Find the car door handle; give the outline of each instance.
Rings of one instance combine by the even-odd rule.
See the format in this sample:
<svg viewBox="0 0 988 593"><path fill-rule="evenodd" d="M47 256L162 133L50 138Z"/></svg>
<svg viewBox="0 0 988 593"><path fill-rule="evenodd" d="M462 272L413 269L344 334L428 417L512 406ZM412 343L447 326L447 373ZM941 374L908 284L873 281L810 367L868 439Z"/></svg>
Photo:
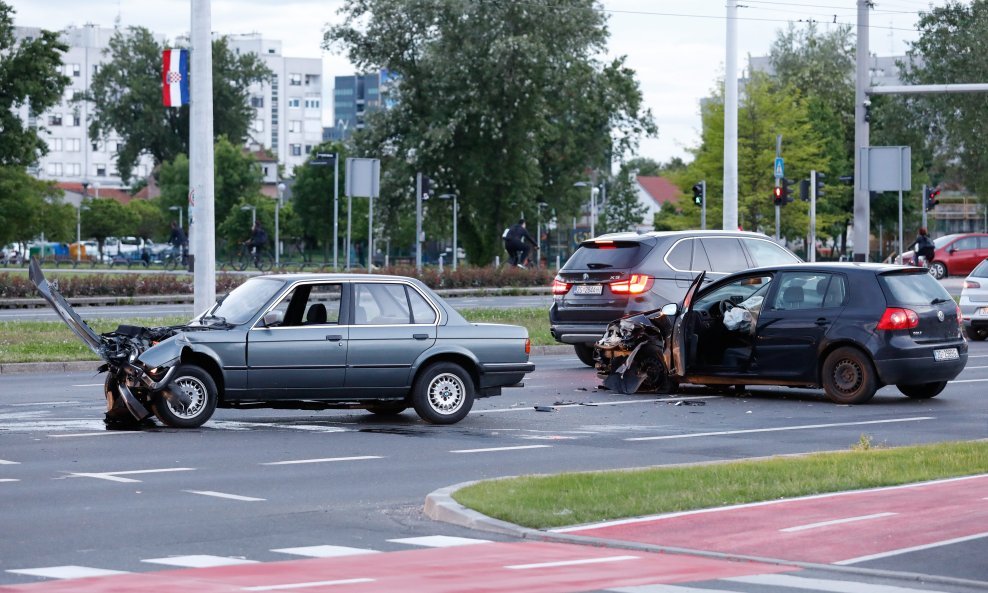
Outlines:
<svg viewBox="0 0 988 593"><path fill-rule="evenodd" d="M325 340L332 341L340 341L344 338L343 337L342 335L327 335Z"/></svg>
<svg viewBox="0 0 988 593"><path fill-rule="evenodd" d="M826 318L818 318L815 322L816 325L821 326L829 325L830 324L830 320Z"/></svg>
<svg viewBox="0 0 988 593"><path fill-rule="evenodd" d="M425 333L415 333L414 335L413 333L413 338L419 340L423 340L428 339L429 335Z"/></svg>

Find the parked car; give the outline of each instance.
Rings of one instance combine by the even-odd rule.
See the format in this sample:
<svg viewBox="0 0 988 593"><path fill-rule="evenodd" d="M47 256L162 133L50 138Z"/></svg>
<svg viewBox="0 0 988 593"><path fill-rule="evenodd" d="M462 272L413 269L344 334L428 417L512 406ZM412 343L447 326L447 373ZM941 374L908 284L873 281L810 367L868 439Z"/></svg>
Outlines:
<svg viewBox="0 0 988 593"><path fill-rule="evenodd" d="M713 385L782 385L823 389L830 401L842 404L866 403L883 385L894 385L909 398L923 399L935 397L965 368L969 348L961 332L961 311L941 284L920 268L878 264L840 263L776 266L735 273L701 289L702 275L693 282L682 302L614 322L596 346L597 369L607 387L627 394L640 390L673 390L680 382Z"/></svg>
<svg viewBox="0 0 988 593"><path fill-rule="evenodd" d="M625 315L655 309L667 303L680 301L693 280L705 271L705 282L711 282L730 273L754 267L798 263L801 259L763 234L738 231L693 231L606 234L583 242L560 270L552 285L554 300L549 312L551 334L557 341L574 345L579 360L593 367L593 345L603 334L609 323Z"/></svg>
<svg viewBox="0 0 988 593"><path fill-rule="evenodd" d="M982 341L988 338L988 258L979 263L964 281L959 303L966 335L970 340Z"/></svg>
<svg viewBox="0 0 988 593"><path fill-rule="evenodd" d="M931 275L938 279L944 278L950 275L967 275L982 261L988 257L988 233L966 233L946 235L934 240L935 250L933 260L926 262ZM914 257L914 251L907 251L903 253L902 263L908 264L912 262Z"/></svg>
<svg viewBox="0 0 988 593"><path fill-rule="evenodd" d="M106 362L107 425L145 421L153 414L167 426L198 427L208 420L216 408L363 408L380 415L395 415L412 406L421 418L434 424L451 424L462 420L471 409L474 398L499 395L502 388L518 384L535 366L529 361L530 345L526 328L511 325L470 323L419 280L396 276L329 274L270 275L249 279L186 325L154 328L122 326L98 336L45 279L36 260L31 263L30 276L37 288L80 339Z"/></svg>

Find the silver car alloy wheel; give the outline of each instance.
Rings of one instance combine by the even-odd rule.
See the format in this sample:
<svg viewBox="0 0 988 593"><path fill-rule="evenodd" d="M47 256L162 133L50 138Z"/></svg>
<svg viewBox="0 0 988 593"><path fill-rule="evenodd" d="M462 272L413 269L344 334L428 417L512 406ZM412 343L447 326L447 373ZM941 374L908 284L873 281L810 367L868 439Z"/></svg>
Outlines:
<svg viewBox="0 0 988 593"><path fill-rule="evenodd" d="M177 409L169 400L169 398L164 398L167 406L177 417L184 419L193 419L201 413L207 401L207 389L205 384L200 379L187 375L176 378L169 386L170 389L179 390L183 396L189 399L189 402L185 409Z"/></svg>
<svg viewBox="0 0 988 593"><path fill-rule="evenodd" d="M461 378L454 374L449 372L437 375L429 384L427 388L428 401L431 408L440 414L449 415L456 413L464 404L466 388Z"/></svg>

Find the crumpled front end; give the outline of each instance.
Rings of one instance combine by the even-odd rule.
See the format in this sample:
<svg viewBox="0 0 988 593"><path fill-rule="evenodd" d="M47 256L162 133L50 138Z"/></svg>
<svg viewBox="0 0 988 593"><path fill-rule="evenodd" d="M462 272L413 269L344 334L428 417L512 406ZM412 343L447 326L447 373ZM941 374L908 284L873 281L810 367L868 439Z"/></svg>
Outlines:
<svg viewBox="0 0 988 593"><path fill-rule="evenodd" d="M604 386L610 390L625 394L632 394L640 391L670 393L675 390L675 382L671 379L669 371L671 360L668 346L672 328L672 320L658 309L641 314L625 317L609 324L603 337L595 344L594 354L596 371L604 381Z"/></svg>

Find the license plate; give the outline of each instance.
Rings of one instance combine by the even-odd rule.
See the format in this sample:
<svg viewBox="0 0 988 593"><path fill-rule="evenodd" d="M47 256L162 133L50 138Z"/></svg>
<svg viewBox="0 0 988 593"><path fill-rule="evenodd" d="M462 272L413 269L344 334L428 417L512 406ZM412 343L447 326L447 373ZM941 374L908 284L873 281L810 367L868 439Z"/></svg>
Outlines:
<svg viewBox="0 0 988 593"><path fill-rule="evenodd" d="M982 307L977 309L975 314L979 316L988 316L988 307Z"/></svg>
<svg viewBox="0 0 988 593"><path fill-rule="evenodd" d="M573 292L574 294L591 295L598 295L602 294L602 285L598 284L590 284L586 285L578 285L574 287Z"/></svg>
<svg viewBox="0 0 988 593"><path fill-rule="evenodd" d="M955 360L959 358L959 356L957 348L949 348L945 349L938 349L934 350L934 359L937 361L942 361Z"/></svg>

